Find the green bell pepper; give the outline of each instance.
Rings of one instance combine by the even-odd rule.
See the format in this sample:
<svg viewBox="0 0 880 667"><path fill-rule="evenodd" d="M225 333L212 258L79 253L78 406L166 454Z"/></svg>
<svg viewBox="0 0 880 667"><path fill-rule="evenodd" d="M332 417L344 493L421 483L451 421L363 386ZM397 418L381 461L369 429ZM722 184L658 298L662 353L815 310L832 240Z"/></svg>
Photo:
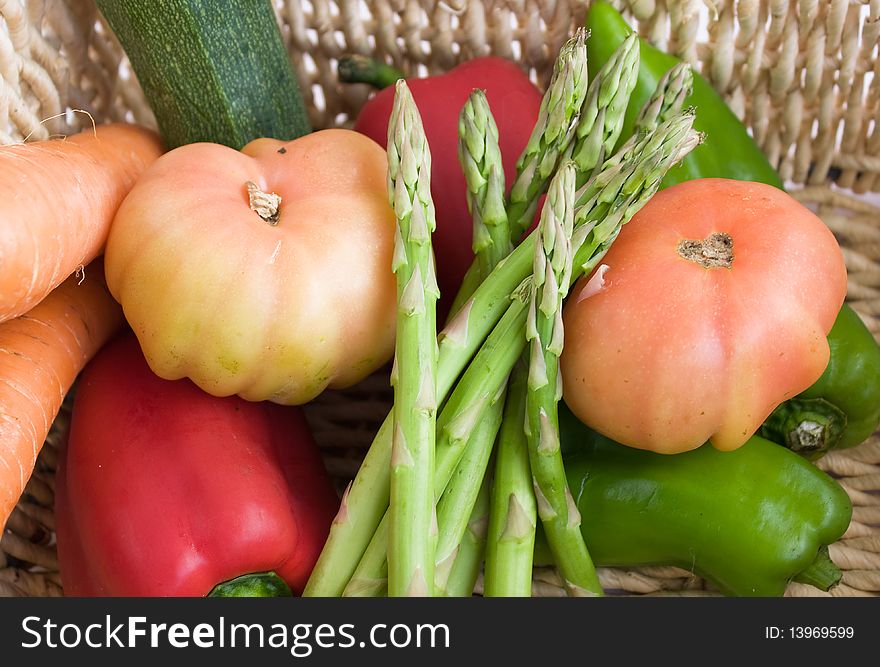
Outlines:
<svg viewBox="0 0 880 667"><path fill-rule="evenodd" d="M817 382L796 397L781 404L764 423L759 432L761 436L781 444L813 460L832 450L852 447L866 440L880 425L880 346L856 313L845 303L828 335L830 358L828 366Z"/></svg>
<svg viewBox="0 0 880 667"><path fill-rule="evenodd" d="M736 451L723 453L709 446L671 456L625 447L589 430L561 403L559 413L560 434L568 482L582 516L582 530L590 553L597 565L614 566L675 565L694 572L714 583L724 594L736 596L779 596L792 578L827 590L839 581L840 572L827 555L827 546L842 537L852 516L852 503L840 485L805 459L756 435ZM536 548L535 563L548 563L546 551Z"/></svg>
<svg viewBox="0 0 880 667"><path fill-rule="evenodd" d="M705 142L696 148L676 167L670 170L663 181L663 187L698 178L715 177L762 182L783 189L783 182L740 121L710 84L700 75L694 71L693 90L686 103L696 108L697 113L694 127L705 134ZM632 30L621 15L607 2L593 2L587 14L586 25L591 35L587 42L588 52L588 66L591 78L603 66ZM661 51L642 39L640 43L640 64L637 83L626 110L624 127L621 136L621 142L631 135L637 114L665 73L681 60Z"/></svg>

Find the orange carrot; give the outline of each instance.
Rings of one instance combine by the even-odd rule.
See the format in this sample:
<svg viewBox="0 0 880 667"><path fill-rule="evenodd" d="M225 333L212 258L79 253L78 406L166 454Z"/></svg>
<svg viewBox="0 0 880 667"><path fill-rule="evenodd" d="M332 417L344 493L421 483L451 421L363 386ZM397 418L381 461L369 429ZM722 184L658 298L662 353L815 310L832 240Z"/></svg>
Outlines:
<svg viewBox="0 0 880 667"><path fill-rule="evenodd" d="M73 275L28 313L0 325L0 529L4 525L21 494L33 470L37 456L66 395L79 372L104 343L119 329L123 321L122 310L106 290L101 261L85 267L85 276Z"/></svg>
<svg viewBox="0 0 880 667"><path fill-rule="evenodd" d="M96 127L65 139L4 146L0 147L0 323L27 312L82 265L87 264L101 253L117 208L138 177L163 152L160 140L155 132L133 125L116 124Z"/></svg>

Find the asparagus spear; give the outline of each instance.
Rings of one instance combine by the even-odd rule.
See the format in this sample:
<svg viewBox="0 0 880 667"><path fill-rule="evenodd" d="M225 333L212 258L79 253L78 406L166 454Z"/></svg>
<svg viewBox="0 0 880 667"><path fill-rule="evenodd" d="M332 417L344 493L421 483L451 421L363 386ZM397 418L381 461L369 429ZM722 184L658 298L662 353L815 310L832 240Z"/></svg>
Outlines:
<svg viewBox="0 0 880 667"><path fill-rule="evenodd" d="M529 597L531 592L533 555L537 517L536 503L523 420L526 413L527 369L521 362L514 368L508 390L508 398L499 439L490 509L484 579L484 595L491 597Z"/></svg>
<svg viewBox="0 0 880 667"><path fill-rule="evenodd" d="M581 518L567 484L559 443L557 403L561 398L561 379L557 362L563 346L562 302L567 293L572 270L571 236L573 228L576 170L572 164L561 167L550 188L538 229L539 239L536 249L526 337L531 343L525 428L538 512L557 565L570 593L602 595L597 575L580 530Z"/></svg>
<svg viewBox="0 0 880 667"><path fill-rule="evenodd" d="M625 147L606 162L602 170L579 191L580 210L576 216L576 228L579 222L589 227L581 236L581 246L575 254L575 267L588 267L593 259L586 253L590 247L601 253L604 233L614 236L619 228L656 190L665 171L696 145L696 135L691 131L692 117L685 115L668 121L653 134ZM337 596L341 594L374 534L388 506L388 472L391 455L390 416L382 425L354 481L346 492L328 538L304 593L308 596ZM522 311L512 316L525 326L525 307L518 299L510 302L510 295L529 273L535 246L535 237L532 233L480 285L452 322L440 333L437 384L437 400L444 401L456 379L504 312L510 309ZM594 205L603 212L616 211L615 225L597 224L602 215L590 213ZM518 332L508 319L505 326L513 340L524 339L522 327ZM644 152L650 146L655 153Z"/></svg>
<svg viewBox="0 0 880 667"><path fill-rule="evenodd" d="M505 391L502 385L502 394L486 409L485 414L473 430L454 472L437 505L438 538L436 551L435 588L448 596L447 583L458 554L459 546L466 532L472 511L487 470L489 461L502 419Z"/></svg>
<svg viewBox="0 0 880 667"><path fill-rule="evenodd" d="M488 523L489 507L490 475L484 478L467 523L467 528L460 544L442 593L451 597L464 597L472 594L481 567L486 541L486 527ZM387 514L376 531L343 594L346 597L381 597L387 593L387 562L386 558L387 536Z"/></svg>
<svg viewBox="0 0 880 667"><path fill-rule="evenodd" d="M512 249L505 200L504 175L496 125L484 93L478 90L470 96L461 113L459 127L459 155L467 185L469 209L474 219L473 248L476 255L475 275L479 284ZM485 415L468 441L466 450L438 504L438 540L436 557L435 586L448 596L447 582L458 559L459 546L467 528L500 424L504 400L502 395L489 405ZM466 588L467 573L474 569L474 563L457 565L458 572L454 586ZM469 286L465 283L456 298L467 297Z"/></svg>
<svg viewBox="0 0 880 667"><path fill-rule="evenodd" d="M582 157L578 172L579 176L590 176L605 151L611 149L618 139L623 123L623 114L635 82L635 72L638 67L638 39L632 34L617 51L614 58L599 72L590 85L578 127L579 144L574 147L575 155ZM446 489L438 507L438 541L436 585L443 587L446 575L465 527L464 513L473 501L479 478L485 474L484 467L489 457L492 441L485 433L490 428L494 429L502 405L497 404L495 410L490 412L478 430L473 443L469 443L466 456L461 460L451 487ZM491 239L481 226L476 224L479 218L475 215L475 251L479 253L488 246L498 243L499 235ZM462 115L463 122L460 127L468 127L464 120L475 113L466 107ZM656 97L662 101L670 96L665 86ZM469 144L481 148L484 142L474 140ZM463 165L475 165L475 160L463 160ZM476 178L470 178L468 182L478 182ZM462 137L467 139L468 133L463 132ZM587 150L593 146L597 147L595 151ZM465 173L476 172L473 168Z"/></svg>
<svg viewBox="0 0 880 667"><path fill-rule="evenodd" d="M514 403L508 407L503 424L496 473L496 482L492 498L492 520L487 551L485 594L492 596L529 596L531 588L531 546L534 542L535 516L535 501L521 417L525 408L525 369L521 367L514 371L511 384L522 387L522 395L508 398ZM569 150L578 168L578 182L586 182L617 142L622 129L625 109L635 84L639 60L638 39L632 34L618 49L589 85L577 124L576 137Z"/></svg>
<svg viewBox="0 0 880 667"><path fill-rule="evenodd" d="M459 157L467 186L467 202L474 221L473 246L476 256L480 282L511 249L504 198L504 178L497 128L484 92L476 89L469 97L461 112L459 123ZM383 521L342 594L346 596L375 594L381 591L387 571L384 559L385 546L383 535L387 533L387 523ZM438 504L438 524L445 525L448 512L469 512L474 502L477 489L473 493L458 499L454 510L448 498ZM494 441L498 423L491 414L481 421L474 438ZM457 548L456 544L439 543L437 547L447 554L448 558L437 558L437 563L448 562L440 579L444 588ZM462 463L467 467L472 465L481 466L479 459ZM467 514L462 514L462 520L467 519ZM491 452L491 441L487 449Z"/></svg>
<svg viewBox="0 0 880 667"><path fill-rule="evenodd" d="M380 597L386 595L388 588L387 584L388 570L387 562L388 540L388 514L386 513L383 517L349 581L342 592L343 597Z"/></svg>
<svg viewBox="0 0 880 667"><path fill-rule="evenodd" d="M658 129L659 139L644 137L607 162L608 167L582 189L585 200L574 216L589 230L579 251L583 255L592 249L603 254L624 223L653 195L667 170L687 152L681 145L693 147L696 136L689 132L694 118L688 113L672 119ZM527 312L523 292L531 293L532 281L527 279L520 286L518 295L465 372L445 406L438 421L437 459L435 483L435 494L442 494L474 430L486 417L486 403L495 391L502 390L507 375L525 346L525 338L519 332L526 321ZM570 272L564 285L565 294L582 269ZM367 580L378 578L377 570L373 568L362 572ZM597 259L590 258L575 266L592 266ZM532 243L533 253L538 251Z"/></svg>
<svg viewBox="0 0 880 667"><path fill-rule="evenodd" d="M554 72L539 109L539 116L532 134L517 163L517 175L510 192L508 212L513 238L518 240L529 226L534 216L540 195L555 172L558 164L574 139L578 118L587 92L588 78L586 45L587 33L582 27L562 48L554 68Z"/></svg>
<svg viewBox="0 0 880 667"><path fill-rule="evenodd" d="M639 41L636 33L631 33L596 75L590 84L576 130L576 137L571 148L571 156L578 168L578 186L587 181L594 169L604 161L605 156L611 153L618 140L623 127L626 107L638 79L639 57Z"/></svg>
<svg viewBox="0 0 880 667"><path fill-rule="evenodd" d="M395 99L388 131L388 192L397 221L392 267L397 276L398 311L395 355L393 444L391 457L388 590L391 596L431 596L433 588L434 552L435 543L433 478L435 429L437 408L436 369L438 351L436 339L436 302L438 295L430 235L435 227L434 208L430 192L430 154L420 116L405 80L396 83Z"/></svg>
<svg viewBox="0 0 880 667"><path fill-rule="evenodd" d="M693 74L689 64L680 62L666 72L657 85L654 92L642 107L635 122L634 133L651 131L677 113L682 110L685 101L691 92L693 81Z"/></svg>
<svg viewBox="0 0 880 667"><path fill-rule="evenodd" d="M447 596L454 597L464 597L472 595L481 567L486 544L486 532L490 513L489 500L491 481L491 474L485 475L472 511L468 520L467 529L459 545L458 551L446 584L445 591Z"/></svg>
<svg viewBox="0 0 880 667"><path fill-rule="evenodd" d="M702 140L701 135L692 129L694 117L692 109L678 113L660 125L650 134L633 137L623 145L619 151L604 164L601 171L576 192L576 208L572 241L574 252L573 264L576 268L573 275L590 273L598 264L616 238L623 224L643 206L657 190L663 177L670 167L679 161Z"/></svg>
<svg viewBox="0 0 880 667"><path fill-rule="evenodd" d="M602 162L606 153L612 150L622 130L626 106L635 83L639 59L638 39L634 35L625 41L593 79L584 94L580 85L565 89L563 74L567 65L572 71L581 72L581 48L576 36L568 45L570 51L562 50L556 64L557 75L553 81L561 90L566 90L569 97L559 108L574 109L571 114L540 114L530 141L517 163L525 169L537 161L545 160L554 167L547 177L528 180L525 170L518 169L517 181L511 189L509 203L511 241L516 244L532 220L539 197L546 189L558 161L566 153L573 153L579 170L578 183L584 183ZM455 314L480 282L482 277L475 262L465 275L461 288L453 301L451 312ZM557 152L540 155L529 152L537 146L540 154L540 137L554 137L559 144ZM567 118L571 123L569 135L560 135L560 123ZM543 102L550 104L552 82Z"/></svg>
<svg viewBox="0 0 880 667"><path fill-rule="evenodd" d="M505 203L505 182L497 126L483 90L474 90L460 113L458 155L466 180L468 208L473 218L473 245L480 283L512 249Z"/></svg>
<svg viewBox="0 0 880 667"><path fill-rule="evenodd" d="M525 347L524 329L526 320L526 301L530 281L525 279L516 291L507 311L487 338L446 403L438 419L434 476L434 493L437 498L442 495L458 464L467 444L504 388L510 369ZM387 511L378 522L375 532L352 573L350 581L343 582L339 589L344 595L361 595L377 593L385 570L385 555L390 550L389 533L389 516Z"/></svg>

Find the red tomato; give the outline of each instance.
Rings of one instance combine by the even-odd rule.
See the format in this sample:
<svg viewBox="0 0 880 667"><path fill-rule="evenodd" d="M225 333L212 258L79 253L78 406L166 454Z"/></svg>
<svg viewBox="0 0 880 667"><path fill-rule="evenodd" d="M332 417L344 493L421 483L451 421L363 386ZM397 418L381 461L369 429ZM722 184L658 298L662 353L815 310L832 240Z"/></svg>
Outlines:
<svg viewBox="0 0 880 667"><path fill-rule="evenodd" d="M588 425L619 442L641 449L672 453L693 449L710 440L717 449L732 450L745 443L778 403L803 391L819 378L830 358L826 337L845 298L846 272L842 254L833 235L820 219L786 193L767 185L721 179L703 179L682 183L658 193L623 229L603 261L606 267L591 286L604 279L604 284L591 296L584 279L575 286L564 311L566 341L561 363L566 404Z"/></svg>

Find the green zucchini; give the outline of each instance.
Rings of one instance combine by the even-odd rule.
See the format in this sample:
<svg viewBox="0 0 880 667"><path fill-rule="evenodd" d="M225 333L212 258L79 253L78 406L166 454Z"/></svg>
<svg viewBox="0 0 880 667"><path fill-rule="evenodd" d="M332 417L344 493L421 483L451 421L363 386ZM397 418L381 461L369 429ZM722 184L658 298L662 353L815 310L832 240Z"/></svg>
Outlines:
<svg viewBox="0 0 880 667"><path fill-rule="evenodd" d="M97 4L124 48L157 120L160 132L168 148L200 141L219 143L238 149L259 136L290 141L311 131L305 106L295 75L291 68L270 0L97 0Z"/></svg>

